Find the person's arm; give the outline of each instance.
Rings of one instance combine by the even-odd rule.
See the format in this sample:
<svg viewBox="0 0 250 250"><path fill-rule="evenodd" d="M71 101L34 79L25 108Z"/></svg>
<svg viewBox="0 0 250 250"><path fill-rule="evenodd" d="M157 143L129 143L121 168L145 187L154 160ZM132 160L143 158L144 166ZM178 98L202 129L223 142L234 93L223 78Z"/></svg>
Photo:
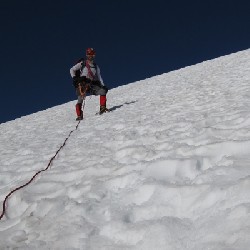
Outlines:
<svg viewBox="0 0 250 250"><path fill-rule="evenodd" d="M78 63L71 68L70 70L70 74L73 79L73 85L76 89L79 85L79 77L76 76L76 71L80 70L81 68L81 63L82 62Z"/></svg>
<svg viewBox="0 0 250 250"><path fill-rule="evenodd" d="M97 66L97 75L98 79L103 87L104 86L106 85L104 83L101 75L99 66Z"/></svg>
<svg viewBox="0 0 250 250"><path fill-rule="evenodd" d="M75 72L78 70L80 70L82 66L81 62L78 63L71 68L70 70L70 74L73 79L76 75Z"/></svg>

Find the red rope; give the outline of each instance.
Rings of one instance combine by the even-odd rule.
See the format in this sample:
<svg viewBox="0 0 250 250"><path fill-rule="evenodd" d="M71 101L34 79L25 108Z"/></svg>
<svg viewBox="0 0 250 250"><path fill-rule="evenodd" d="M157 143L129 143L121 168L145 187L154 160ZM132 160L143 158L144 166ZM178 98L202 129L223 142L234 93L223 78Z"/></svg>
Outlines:
<svg viewBox="0 0 250 250"><path fill-rule="evenodd" d="M48 170L51 165L53 161L60 151L65 145L67 141L73 132L77 130L80 123L80 121L79 121L74 130L70 131L69 135L68 136L65 140L64 142L56 152L55 154L50 160L46 168L37 172L36 173L28 182L20 186L9 192L9 193L5 198L3 204L3 208L2 212L0 216L0 220L2 219L6 211L6 203L9 197L15 192L23 188L31 183L36 177L38 175L42 172ZM85 101L84 104L85 106Z"/></svg>

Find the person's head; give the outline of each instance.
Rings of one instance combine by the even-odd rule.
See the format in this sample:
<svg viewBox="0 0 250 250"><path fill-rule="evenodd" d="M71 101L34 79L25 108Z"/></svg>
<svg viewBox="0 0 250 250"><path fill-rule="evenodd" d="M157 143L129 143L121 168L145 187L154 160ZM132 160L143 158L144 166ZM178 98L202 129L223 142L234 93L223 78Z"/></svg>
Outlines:
<svg viewBox="0 0 250 250"><path fill-rule="evenodd" d="M87 48L86 51L86 56L88 60L93 61L95 57L96 53L94 49L92 48Z"/></svg>

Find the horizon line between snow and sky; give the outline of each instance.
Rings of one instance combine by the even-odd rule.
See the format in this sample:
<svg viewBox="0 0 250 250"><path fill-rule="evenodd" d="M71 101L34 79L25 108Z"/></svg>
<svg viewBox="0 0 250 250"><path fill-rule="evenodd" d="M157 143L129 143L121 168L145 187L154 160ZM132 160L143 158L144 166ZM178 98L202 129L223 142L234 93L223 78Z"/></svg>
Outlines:
<svg viewBox="0 0 250 250"><path fill-rule="evenodd" d="M122 2L112 0L108 1L83 1L77 0L73 2L62 0L36 2L29 0L22 2L15 0L2 3L0 11L1 31L2 36L0 50L1 58L0 73L1 91L0 104L2 108L0 115L0 123L2 123L58 105L71 101L76 99L69 70L78 59L84 55L86 47L94 47L97 52L96 60L101 69L102 76L106 85L110 88L116 87L155 76L222 56L248 49L250 42L250 21L248 4L239 2L219 1L200 2L196 1L173 1L157 0L153 2L129 0Z"/></svg>

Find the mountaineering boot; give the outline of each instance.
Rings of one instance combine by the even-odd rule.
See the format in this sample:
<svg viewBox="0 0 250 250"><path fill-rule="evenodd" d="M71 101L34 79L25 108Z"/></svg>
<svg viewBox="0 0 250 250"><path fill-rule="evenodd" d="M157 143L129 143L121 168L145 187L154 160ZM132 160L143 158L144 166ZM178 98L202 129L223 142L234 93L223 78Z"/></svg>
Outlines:
<svg viewBox="0 0 250 250"><path fill-rule="evenodd" d="M83 113L81 107L82 109L82 104L81 103L77 103L76 106L76 112L77 116L76 121L82 120L83 118Z"/></svg>
<svg viewBox="0 0 250 250"><path fill-rule="evenodd" d="M76 119L76 121L78 121L83 120L83 116L78 116Z"/></svg>
<svg viewBox="0 0 250 250"><path fill-rule="evenodd" d="M100 115L107 112L110 112L110 110L106 108L106 105L102 105L101 104L99 113Z"/></svg>

